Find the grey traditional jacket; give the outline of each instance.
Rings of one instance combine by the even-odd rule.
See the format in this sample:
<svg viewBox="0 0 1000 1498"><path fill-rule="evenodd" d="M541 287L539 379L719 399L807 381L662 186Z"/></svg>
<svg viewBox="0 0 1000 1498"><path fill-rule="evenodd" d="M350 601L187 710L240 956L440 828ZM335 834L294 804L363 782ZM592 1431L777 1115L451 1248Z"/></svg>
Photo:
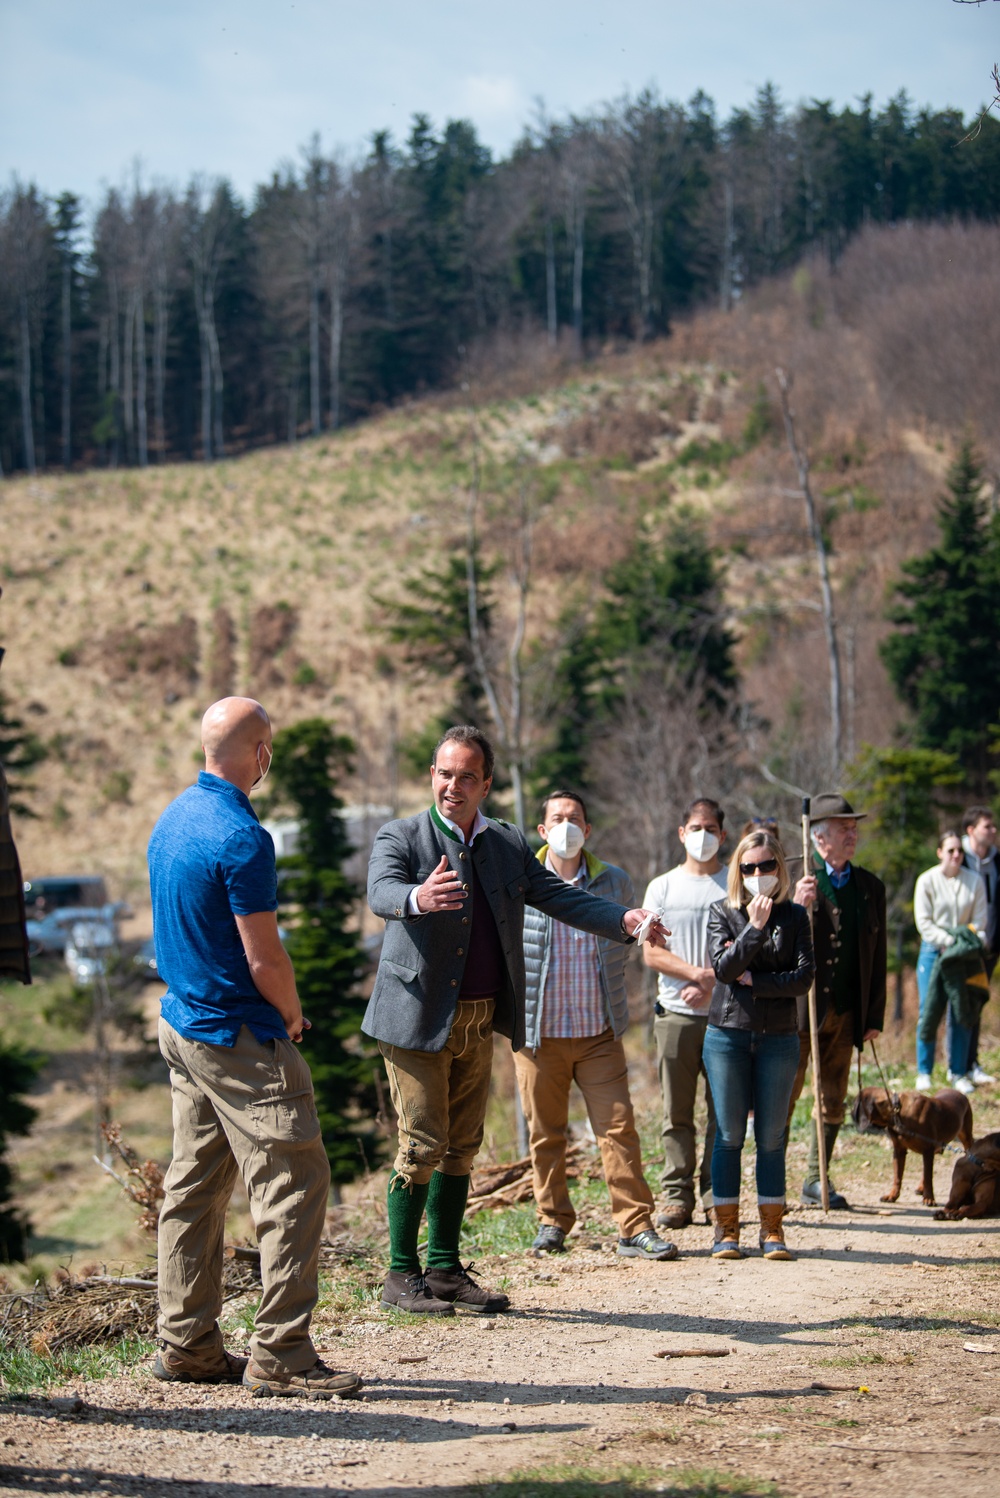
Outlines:
<svg viewBox="0 0 1000 1498"><path fill-rule="evenodd" d="M459 841L430 810L383 825L375 839L369 866L368 899L371 910L387 922L378 973L362 1025L363 1032L385 1043L427 1052L441 1051L451 1030L465 966L472 915L473 884L467 862L472 859L490 905L502 945L507 973L506 991L497 997L493 1028L510 1038L515 1051L525 1044L525 962L522 936L526 903L611 942L630 943L621 924L628 907L571 886L540 864L519 829L494 819L470 847ZM411 917L406 910L410 892L435 870L443 853L466 885L466 904L458 910Z"/></svg>
<svg viewBox="0 0 1000 1498"><path fill-rule="evenodd" d="M526 974L526 1047L537 1050L541 1039L541 1023L552 936L552 916L547 910L528 908L525 912L523 938ZM623 1034L628 1024L628 1005L624 974L628 952L619 941L598 937L598 953L603 994L609 1022L616 1038ZM585 850L588 880L587 892L631 907L634 903L633 885L626 872L617 866L607 865ZM548 848L543 847L536 857L544 865Z"/></svg>

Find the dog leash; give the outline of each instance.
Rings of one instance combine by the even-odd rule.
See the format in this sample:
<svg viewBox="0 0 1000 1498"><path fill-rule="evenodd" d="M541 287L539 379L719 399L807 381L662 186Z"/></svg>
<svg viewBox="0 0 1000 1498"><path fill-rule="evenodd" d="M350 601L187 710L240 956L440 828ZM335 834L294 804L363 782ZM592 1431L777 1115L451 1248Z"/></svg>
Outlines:
<svg viewBox="0 0 1000 1498"><path fill-rule="evenodd" d="M901 1115L901 1103L899 1094L891 1091L877 1053L873 1039L869 1041L877 1069L890 1106L891 1117L885 1132L892 1134L898 1133L926 1144L933 1145L936 1153L943 1154L948 1147L954 1153L966 1153L953 1143L943 1145L909 1125L902 1122ZM862 1051L859 1050L857 1063L859 1095L862 1087L861 1060Z"/></svg>

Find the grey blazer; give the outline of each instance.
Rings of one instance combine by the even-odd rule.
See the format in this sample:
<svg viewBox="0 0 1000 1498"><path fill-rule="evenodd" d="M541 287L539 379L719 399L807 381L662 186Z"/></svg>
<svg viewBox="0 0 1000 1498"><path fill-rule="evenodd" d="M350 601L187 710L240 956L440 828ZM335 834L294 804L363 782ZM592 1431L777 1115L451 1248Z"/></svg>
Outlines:
<svg viewBox="0 0 1000 1498"><path fill-rule="evenodd" d="M519 829L494 819L469 848L440 828L429 811L385 824L375 838L369 866L368 899L371 910L387 922L377 977L362 1025L364 1033L385 1043L428 1052L442 1051L452 1027L464 969L471 916L472 882L468 877L467 861L472 858L497 925L506 963L506 991L497 997L493 1028L511 1039L514 1051L525 1045L525 978L523 927L526 902L564 922L610 940L629 944L621 923L628 908L571 886L540 864ZM407 900L413 888L423 882L438 864L443 853L468 886L467 904L455 912L434 912L417 918L407 914Z"/></svg>

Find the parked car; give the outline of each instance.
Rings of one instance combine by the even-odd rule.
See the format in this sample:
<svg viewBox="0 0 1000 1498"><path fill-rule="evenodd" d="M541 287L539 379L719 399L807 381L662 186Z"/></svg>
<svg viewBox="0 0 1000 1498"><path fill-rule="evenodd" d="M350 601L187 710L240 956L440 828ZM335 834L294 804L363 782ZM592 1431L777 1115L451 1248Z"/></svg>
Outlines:
<svg viewBox="0 0 1000 1498"><path fill-rule="evenodd" d="M97 919L81 919L71 924L64 952L65 962L76 983L86 985L92 983L98 974L106 971L108 962L118 951L118 933L112 921Z"/></svg>
<svg viewBox="0 0 1000 1498"><path fill-rule="evenodd" d="M100 876L64 875L43 877L24 882L27 936L32 953L64 953L72 925L81 920L106 922L116 927L119 920L132 914L125 902L109 902L105 880Z"/></svg>

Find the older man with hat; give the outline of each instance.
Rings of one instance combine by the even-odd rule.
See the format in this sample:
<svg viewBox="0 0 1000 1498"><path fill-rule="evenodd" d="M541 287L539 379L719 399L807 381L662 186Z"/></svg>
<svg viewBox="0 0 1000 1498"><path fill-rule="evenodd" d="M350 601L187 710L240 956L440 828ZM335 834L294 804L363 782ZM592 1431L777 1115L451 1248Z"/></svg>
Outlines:
<svg viewBox="0 0 1000 1498"><path fill-rule="evenodd" d="M822 1109L826 1158L830 1159L844 1117L853 1053L882 1032L886 998L886 890L876 875L852 862L858 842L858 822L864 818L839 792L824 792L812 799L810 811L811 869L804 869L802 859L788 860L795 901L810 908L813 917ZM814 1131L801 1199L807 1204L821 1202L818 1144ZM800 1006L800 1059L788 1117L801 1093L810 1056L810 1040L804 1004ZM847 1210L847 1199L830 1187L830 1208Z"/></svg>

